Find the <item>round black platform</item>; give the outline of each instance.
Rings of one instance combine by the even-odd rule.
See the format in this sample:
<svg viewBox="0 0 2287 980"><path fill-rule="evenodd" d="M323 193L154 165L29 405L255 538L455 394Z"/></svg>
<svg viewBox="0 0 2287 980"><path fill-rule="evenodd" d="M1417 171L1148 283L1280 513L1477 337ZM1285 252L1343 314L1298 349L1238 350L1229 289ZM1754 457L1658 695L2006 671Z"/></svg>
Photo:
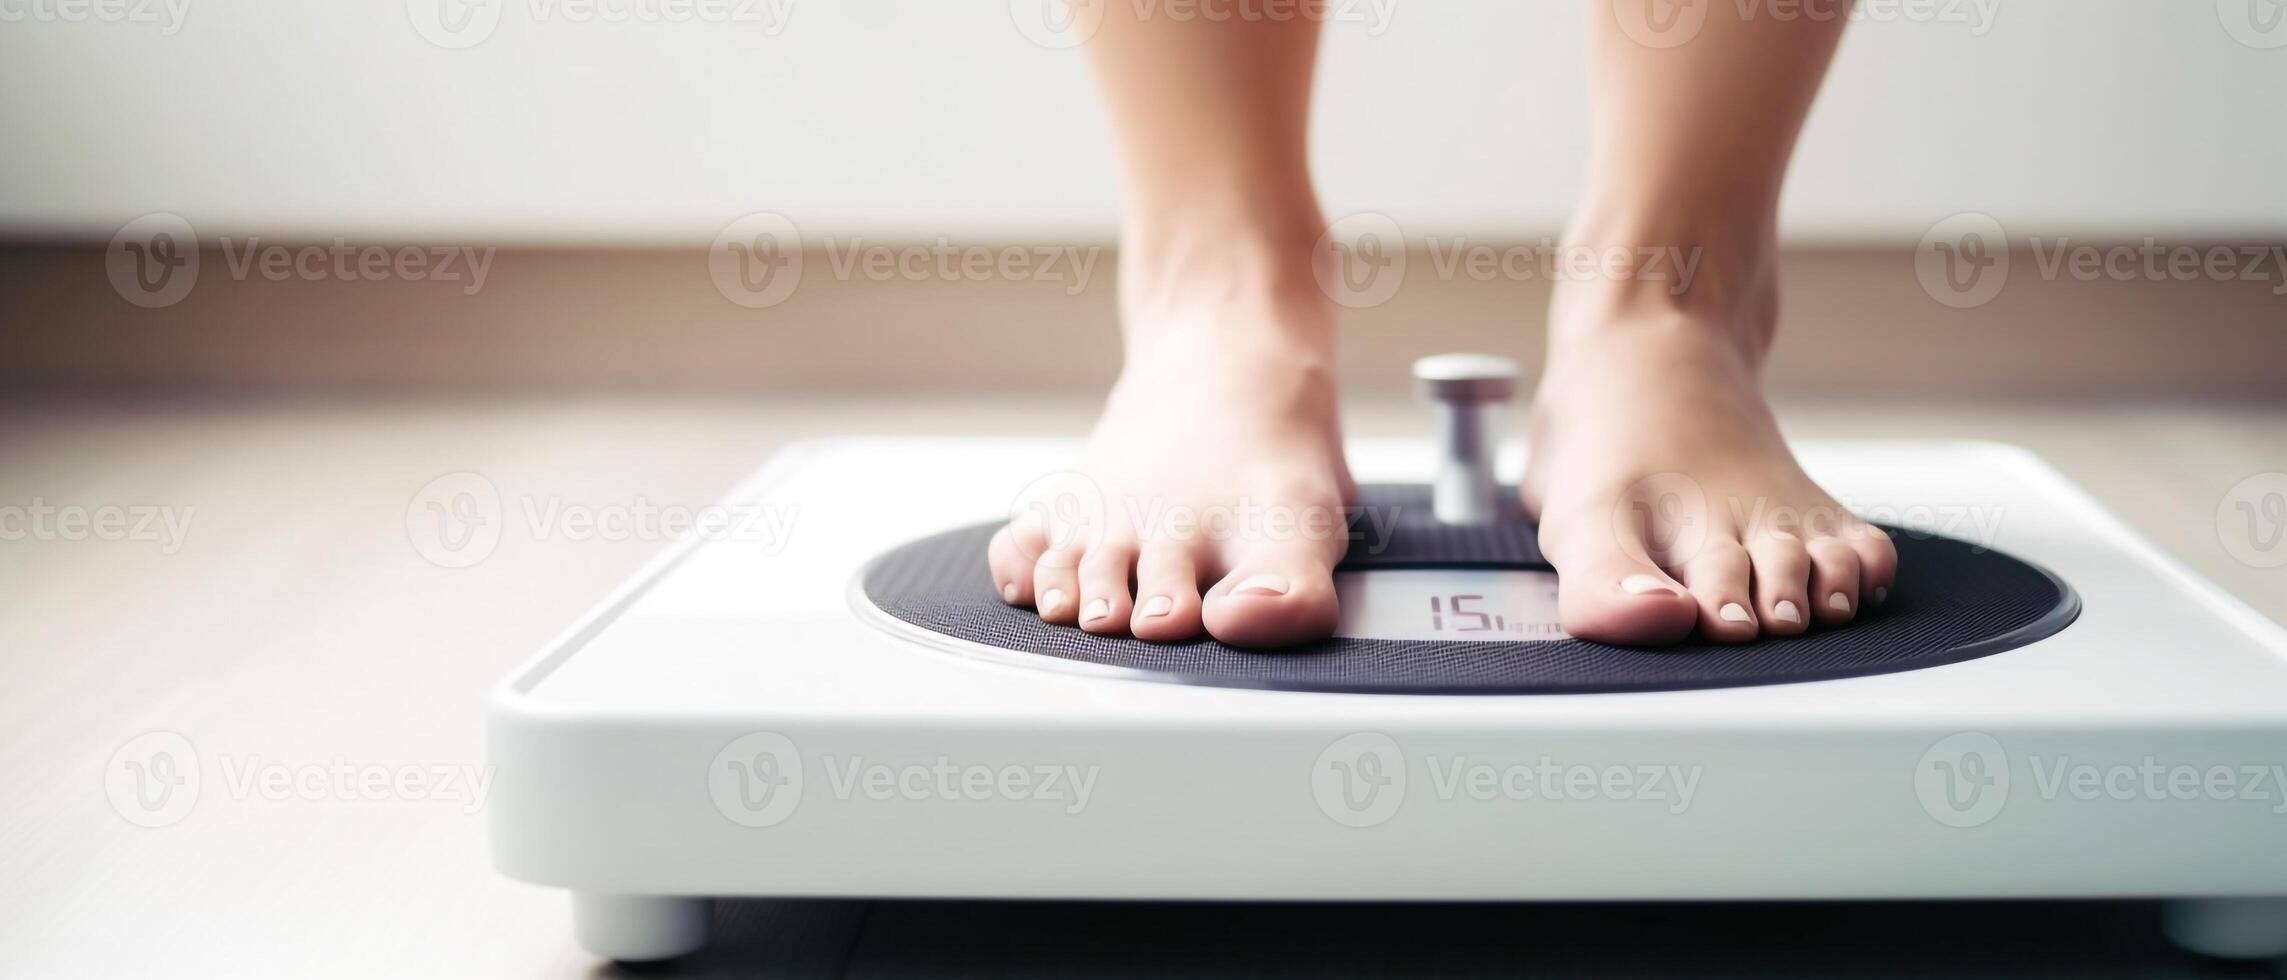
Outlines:
<svg viewBox="0 0 2287 980"><path fill-rule="evenodd" d="M1868 606L1846 627L1740 645L1689 644L1653 649L1626 648L1581 640L1465 642L1336 638L1272 652L1238 650L1208 639L1172 645L1100 636L1041 622L1031 610L1008 607L997 595L985 559L986 544L998 524L982 524L941 533L884 553L860 575L864 599L889 617L951 639L1041 657L1044 668L1071 662L1138 671L1152 679L1213 686L1352 693L1538 694L1693 689L1812 681L1911 670L1987 656L2039 640L2066 627L2079 612L2078 598L2066 584L2042 568L1959 540L1890 530L1900 557L1900 579L1881 606ZM1528 524L1457 528L1429 519L1425 488L1409 486L1361 487L1362 508L1389 508L1399 515L1386 535L1355 538L1342 569L1449 567L1546 569Z"/></svg>

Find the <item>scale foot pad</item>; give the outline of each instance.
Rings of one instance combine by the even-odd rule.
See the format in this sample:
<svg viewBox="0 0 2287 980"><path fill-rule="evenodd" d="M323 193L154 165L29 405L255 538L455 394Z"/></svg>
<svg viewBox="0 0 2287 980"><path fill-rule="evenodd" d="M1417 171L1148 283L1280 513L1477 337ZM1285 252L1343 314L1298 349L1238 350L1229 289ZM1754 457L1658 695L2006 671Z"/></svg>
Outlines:
<svg viewBox="0 0 2287 980"><path fill-rule="evenodd" d="M2063 581L2042 568L1959 540L1889 529L1899 554L1900 577L1883 605L1866 607L1849 626L1734 646L1697 642L1643 650L1574 639L1477 641L1336 638L1270 652L1239 650L1209 639L1172 644L1099 636L1042 622L1031 610L1007 606L997 595L984 556L995 522L952 530L901 546L880 556L861 573L862 600L890 617L950 640L950 646L1005 659L1005 650L1038 656L1035 666L1120 668L1138 679L1227 687L1330 692L1417 694L1557 694L1716 688L1822 680L1913 670L1996 654L2055 634L2078 616L2079 599ZM1440 524L1429 516L1427 487L1362 486L1360 508L1396 513L1383 540L1356 540L1338 572L1435 567L1548 570L1523 522L1474 527Z"/></svg>

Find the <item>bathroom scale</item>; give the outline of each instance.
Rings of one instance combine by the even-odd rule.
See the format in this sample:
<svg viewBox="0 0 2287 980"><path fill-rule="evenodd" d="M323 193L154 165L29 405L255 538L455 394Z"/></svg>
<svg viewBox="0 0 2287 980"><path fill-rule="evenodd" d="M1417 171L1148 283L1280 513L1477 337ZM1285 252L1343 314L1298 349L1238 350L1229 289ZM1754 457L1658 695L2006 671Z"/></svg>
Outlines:
<svg viewBox="0 0 2287 980"><path fill-rule="evenodd" d="M1275 653L1092 636L1001 604L985 567L984 539L1041 480L1067 471L1077 443L1027 439L844 438L789 446L724 498L719 521L671 548L501 683L488 701L493 861L507 876L571 892L577 941L597 956L626 961L665 959L703 946L712 897L1338 901L1479 901L2164 898L2172 939L2208 956L2287 956L2287 632L2159 552L2033 454L1991 442L1805 441L1798 458L1837 499L1890 532L1902 555L1897 586L1850 625L1743 645L1626 649L1569 638L1554 617L1554 578L1504 498L1527 450L1497 442L1498 370L1449 362L1420 370L1438 416L1435 439L1353 441L1348 450L1364 513L1337 581L1344 613L1334 638Z"/></svg>

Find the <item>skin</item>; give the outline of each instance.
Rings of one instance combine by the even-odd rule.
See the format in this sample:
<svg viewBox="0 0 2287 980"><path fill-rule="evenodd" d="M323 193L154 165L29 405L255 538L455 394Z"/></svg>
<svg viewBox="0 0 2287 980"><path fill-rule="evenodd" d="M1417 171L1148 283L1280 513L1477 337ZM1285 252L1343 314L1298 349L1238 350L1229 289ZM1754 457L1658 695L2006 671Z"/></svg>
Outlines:
<svg viewBox="0 0 2287 980"><path fill-rule="evenodd" d="M1309 17L1213 20L1152 17L1150 5L1107 4L1104 24L1087 44L1118 145L1126 198L1120 273L1125 361L1076 479L1040 489L994 539L987 559L1007 601L1092 632L1171 642L1207 634L1234 646L1270 648L1328 636L1338 613L1331 575L1348 542L1332 515L1355 496L1341 453L1333 370L1333 307L1314 274L1334 260L1308 174L1306 119L1319 24ZM1612 15L1593 17L1594 180L1566 237L1566 247L1691 256L1691 281L1633 273L1564 280L1551 303L1547 371L1534 401L1524 501L1559 577L1562 624L1573 636L1639 646L1671 643L1692 635L1733 643L1846 623L1894 583L1897 559L1888 538L1851 515L1804 474L1785 445L1759 386L1777 322L1776 210L1787 161L1841 34L1844 17L1778 19L1715 2L1690 40L1663 48L1637 43ZM1615 0L1614 13L1656 5L1670 0Z"/></svg>

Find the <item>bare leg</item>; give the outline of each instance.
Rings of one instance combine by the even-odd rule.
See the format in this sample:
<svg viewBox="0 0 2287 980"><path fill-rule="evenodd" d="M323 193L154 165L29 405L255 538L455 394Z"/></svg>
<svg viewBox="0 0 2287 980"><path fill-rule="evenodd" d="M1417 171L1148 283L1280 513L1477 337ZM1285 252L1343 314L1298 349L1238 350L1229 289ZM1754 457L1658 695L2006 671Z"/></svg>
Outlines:
<svg viewBox="0 0 2287 980"><path fill-rule="evenodd" d="M1207 632L1234 646L1275 646L1327 636L1337 614L1331 571L1347 544L1339 511L1355 492L1342 460L1332 373L1332 309L1312 273L1323 226L1306 167L1306 122L1319 24L1305 17L1214 22L1143 16L1136 4L1111 3L1089 47L1118 145L1126 187L1120 273L1125 364L1089 444L1084 493L1101 499L1097 519L1069 524L1071 484L1059 482L999 534L990 548L990 568L1009 603L1034 606L1045 621L1171 642Z"/></svg>
<svg viewBox="0 0 2287 980"><path fill-rule="evenodd" d="M1620 28L1608 6L1599 3L1593 42L1596 177L1566 241L1574 248L1626 249L1633 271L1561 284L1551 306L1548 376L1534 402L1534 457L1525 485L1526 504L1540 517L1542 546L1560 573L1563 624L1574 635L1620 643L1666 643L1698 631L1708 639L1739 641L1850 621L1864 603L1881 603L1896 572L1896 555L1888 538L1851 515L1804 474L1788 450L1760 392L1760 370L1777 324L1776 209L1786 163L1842 31L1847 3L1809 4L1833 15L1817 20L1744 16L1736 4L1707 3L1705 23L1690 40L1668 49L1640 45ZM1653 6L1674 0L1619 0Z"/></svg>

